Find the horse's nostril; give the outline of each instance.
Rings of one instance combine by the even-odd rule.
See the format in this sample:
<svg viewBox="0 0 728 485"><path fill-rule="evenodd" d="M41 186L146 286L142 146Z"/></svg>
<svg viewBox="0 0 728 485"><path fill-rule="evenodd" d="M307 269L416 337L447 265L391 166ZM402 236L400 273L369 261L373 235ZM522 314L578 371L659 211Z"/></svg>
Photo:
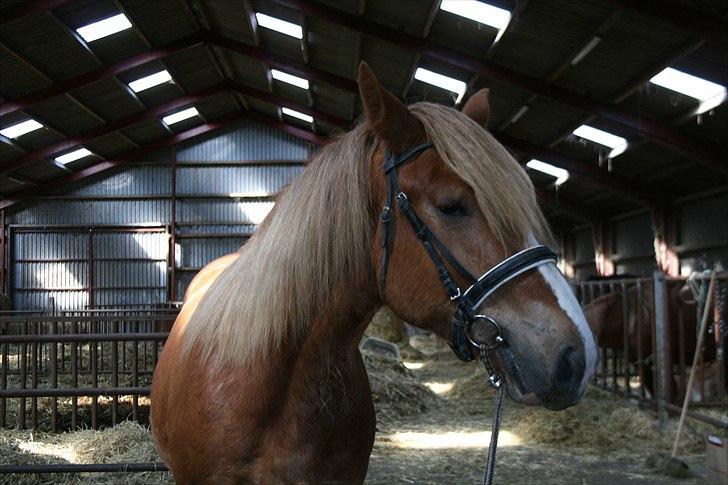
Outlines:
<svg viewBox="0 0 728 485"><path fill-rule="evenodd" d="M572 347L567 347L561 354L557 363L554 378L557 384L561 387L572 387L579 384L585 371L585 360L584 353Z"/></svg>

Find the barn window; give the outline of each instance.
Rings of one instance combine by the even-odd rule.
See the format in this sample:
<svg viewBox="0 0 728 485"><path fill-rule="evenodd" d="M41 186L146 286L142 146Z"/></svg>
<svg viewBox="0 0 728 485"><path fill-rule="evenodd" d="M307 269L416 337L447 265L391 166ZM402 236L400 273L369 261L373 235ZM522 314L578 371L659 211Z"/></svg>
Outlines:
<svg viewBox="0 0 728 485"><path fill-rule="evenodd" d="M511 18L511 12L501 8L474 0L443 0L440 9L475 21L493 27L499 31L495 40L497 42L509 23Z"/></svg>
<svg viewBox="0 0 728 485"><path fill-rule="evenodd" d="M466 90L466 83L462 81L419 67L418 67L415 73L415 79L438 87L454 93L458 96L455 101L457 105L462 99Z"/></svg>
<svg viewBox="0 0 728 485"><path fill-rule="evenodd" d="M302 29L300 25L295 24L260 13L255 13L258 25L293 37L298 39L302 39L303 35Z"/></svg>
<svg viewBox="0 0 728 485"><path fill-rule="evenodd" d="M532 159L527 163L527 167L547 174L552 176L556 178L555 185L558 186L562 184L569 179L569 172L566 170L541 161L536 159Z"/></svg>
<svg viewBox="0 0 728 485"><path fill-rule="evenodd" d="M83 158L87 156L92 155L92 152L85 148L81 148L74 151L59 156L55 158L56 161L63 164L67 164L76 160Z"/></svg>
<svg viewBox="0 0 728 485"><path fill-rule="evenodd" d="M8 138L17 138L23 135L41 128L44 126L33 119L30 119L14 125L9 126L1 130L0 129L0 134Z"/></svg>
<svg viewBox="0 0 728 485"><path fill-rule="evenodd" d="M311 123L313 122L313 117L309 115L300 112L284 107L283 106L282 111L285 115L286 115L303 120L304 121Z"/></svg>
<svg viewBox="0 0 728 485"><path fill-rule="evenodd" d="M627 149L628 144L627 139L587 125L582 125L574 130L573 134L580 137L601 145L606 146L612 149L608 155L609 158L614 158L621 154Z"/></svg>
<svg viewBox="0 0 728 485"><path fill-rule="evenodd" d="M138 79L129 83L129 87L135 92L139 92L161 84L167 82L173 82L171 76L167 70L163 70L154 74Z"/></svg>
<svg viewBox="0 0 728 485"><path fill-rule="evenodd" d="M87 42L89 42L100 39L121 31L131 28L132 25L126 16L122 13L119 14L93 23L92 23L77 29L78 34Z"/></svg>
<svg viewBox="0 0 728 485"><path fill-rule="evenodd" d="M271 74L274 79L283 82L305 89L309 89L309 80L295 76L275 69L271 69Z"/></svg>
<svg viewBox="0 0 728 485"><path fill-rule="evenodd" d="M680 93L698 100L700 104L697 114L703 113L712 109L724 102L728 96L726 87L675 69L668 67L650 79L650 82L670 90Z"/></svg>
<svg viewBox="0 0 728 485"><path fill-rule="evenodd" d="M163 117L163 122L168 125L170 125L199 115L198 110L194 107L189 108Z"/></svg>

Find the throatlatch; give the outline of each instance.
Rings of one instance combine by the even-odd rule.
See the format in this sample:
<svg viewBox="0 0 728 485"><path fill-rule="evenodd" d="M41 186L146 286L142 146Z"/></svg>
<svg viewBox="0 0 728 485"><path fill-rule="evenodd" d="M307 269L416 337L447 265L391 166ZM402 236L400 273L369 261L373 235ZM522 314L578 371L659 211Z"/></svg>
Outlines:
<svg viewBox="0 0 728 485"><path fill-rule="evenodd" d="M457 357L464 361L474 360L473 348L477 349L489 375L489 383L496 391L496 399L490 443L484 474L484 484L490 485L493 478L498 435L501 416L504 383L502 377L495 373L490 358L492 353L498 352L502 363L508 366L516 385L525 393L524 384L518 372L514 357L503 336L500 327L493 318L477 313L479 308L487 298L499 288L514 278L542 264L556 264L556 254L546 246L538 245L523 250L504 260L477 279L465 268L417 215L404 192L400 190L397 173L398 167L433 146L428 142L411 148L397 155L387 151L383 169L388 180L388 190L386 202L381 214L382 232L382 252L380 264L380 291L382 299L386 299L386 285L389 254L390 236L393 224L392 211L395 200L399 209L411 226L436 268L440 279L447 295L457 308L451 323L450 345ZM470 328L477 322L482 322L492 326L493 336L490 342L476 342L469 336ZM451 274L445 261L470 285L463 293Z"/></svg>

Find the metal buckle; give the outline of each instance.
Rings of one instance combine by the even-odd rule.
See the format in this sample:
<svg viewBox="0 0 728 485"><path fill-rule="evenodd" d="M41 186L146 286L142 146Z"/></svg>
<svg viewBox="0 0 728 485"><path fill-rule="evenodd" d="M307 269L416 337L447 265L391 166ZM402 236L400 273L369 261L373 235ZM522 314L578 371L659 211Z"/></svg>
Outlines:
<svg viewBox="0 0 728 485"><path fill-rule="evenodd" d="M501 329L498 323L492 318L486 315L478 314L473 317L465 331L465 334L468 341L482 353L486 353L491 351L506 342L503 338ZM473 324L479 320L484 320L494 326L497 331L493 344L489 346L484 343L475 342L471 337L469 331Z"/></svg>
<svg viewBox="0 0 728 485"><path fill-rule="evenodd" d="M450 301L454 301L460 298L461 296L461 291L459 287L456 287L457 292L456 293L456 294L449 297Z"/></svg>
<svg viewBox="0 0 728 485"><path fill-rule="evenodd" d="M385 223L386 223L390 222L391 218L391 208L388 206L384 206L381 213L381 221Z"/></svg>

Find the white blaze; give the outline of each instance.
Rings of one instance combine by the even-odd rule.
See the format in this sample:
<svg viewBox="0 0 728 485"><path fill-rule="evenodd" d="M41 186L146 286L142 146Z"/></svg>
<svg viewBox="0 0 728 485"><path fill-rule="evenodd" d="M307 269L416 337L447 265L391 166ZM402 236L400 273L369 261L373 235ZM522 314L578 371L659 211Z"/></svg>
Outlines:
<svg viewBox="0 0 728 485"><path fill-rule="evenodd" d="M595 338L586 320L582 310L567 280L556 266L552 264L539 265L539 270L544 279L552 290L557 299L558 303L564 311L574 323L581 337L584 349L586 365L580 388L583 390L596 369L598 355L596 345Z"/></svg>
<svg viewBox="0 0 728 485"><path fill-rule="evenodd" d="M579 390L584 390L589 380L597 369L598 351L594 335L584 316L582 309L565 277L555 264L543 264L538 267L540 273L556 297L558 303L577 328L583 344L585 357L585 370ZM540 244L533 235L529 233L528 240L528 247Z"/></svg>

